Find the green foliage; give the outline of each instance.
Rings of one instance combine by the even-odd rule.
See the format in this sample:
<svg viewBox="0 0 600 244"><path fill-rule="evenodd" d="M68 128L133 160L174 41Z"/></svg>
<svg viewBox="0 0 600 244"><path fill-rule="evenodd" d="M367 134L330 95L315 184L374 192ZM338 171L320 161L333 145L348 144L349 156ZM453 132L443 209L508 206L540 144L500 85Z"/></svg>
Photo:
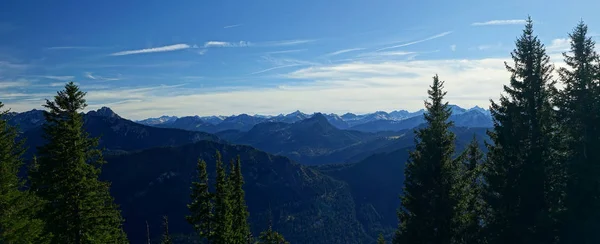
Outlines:
<svg viewBox="0 0 600 244"><path fill-rule="evenodd" d="M428 92L430 101L426 101L427 112L425 115L426 127L416 131L416 150L411 152L405 170L404 192L401 200L402 204L398 214L400 224L393 243L454 243L459 240L460 228L458 218L462 212L460 208L461 187L460 182L461 172L460 163L452 159L455 149L454 141L455 135L448 129L454 124L447 119L451 116L451 110L443 99L446 93L443 89L443 83L436 74Z"/></svg>
<svg viewBox="0 0 600 244"><path fill-rule="evenodd" d="M504 86L505 95L501 95L499 103L492 101L491 111L494 121L494 131L489 133L494 145L488 145L488 151L486 170L484 174L486 183L484 195L489 213L486 220L486 233L489 243L555 243L557 238L556 229L557 214L561 209L560 202L563 191L561 167L557 157L556 130L551 102L553 84L551 74L553 69L543 45L533 33L532 21L529 17L523 33L516 42L516 49L511 53L514 63L513 67L506 65L507 70L511 73L510 85Z"/></svg>
<svg viewBox="0 0 600 244"><path fill-rule="evenodd" d="M247 243L248 236L250 235L250 229L248 223L248 219L249 215L246 204L245 199L245 194L243 188L244 182L241 167L241 160L239 154L234 165L232 159L232 165L229 179L230 179L229 183L231 187L231 191L230 200L232 208L232 244L242 244Z"/></svg>
<svg viewBox="0 0 600 244"><path fill-rule="evenodd" d="M460 209L465 211L458 217L462 227L461 232L461 242L470 244L483 243L482 232L482 225L484 212L483 207L484 203L481 197L482 189L482 182L483 158L484 156L479 147L479 143L475 137L474 138L458 159L462 161L462 166L464 170L461 183L463 188L461 200L462 200Z"/></svg>
<svg viewBox="0 0 600 244"><path fill-rule="evenodd" d="M169 231L169 227L168 218L167 216L163 216L163 234L161 240L161 244L173 244L173 242L170 236Z"/></svg>
<svg viewBox="0 0 600 244"><path fill-rule="evenodd" d="M569 53L563 53L564 59L567 66L559 69L560 79L565 86L558 95L556 104L558 108L557 117L561 126L562 141L567 170L569 176L567 184L566 197L566 209L561 238L561 243L600 243L600 234L597 229L600 224L600 184L599 180L600 170L600 72L599 55L595 51L595 43L587 34L587 26L581 21L570 35L571 49Z"/></svg>
<svg viewBox="0 0 600 244"><path fill-rule="evenodd" d="M258 244L288 244L290 243L285 240L284 236L277 232L273 230L271 225L270 223L268 229L260 233Z"/></svg>
<svg viewBox="0 0 600 244"><path fill-rule="evenodd" d="M44 223L34 215L39 211L40 199L28 191L24 190L24 182L18 175L20 167L23 165L22 156L24 152L22 141L17 140L17 129L9 125L4 118L8 111L2 111L0 114L0 243L47 243L47 235L42 234ZM0 101L0 110L5 106Z"/></svg>
<svg viewBox="0 0 600 244"><path fill-rule="evenodd" d="M232 239L232 228L231 230L233 216L232 215L232 207L230 199L231 190L227 175L226 170L223 164L221 154L217 150L216 157L216 175L215 198L214 217L215 221L214 226L215 226L214 243L229 243Z"/></svg>
<svg viewBox="0 0 600 244"><path fill-rule="evenodd" d="M214 220L213 211L214 204L213 203L213 196L209 191L208 173L206 168L207 166L205 160L198 160L197 170L198 174L198 182L192 182L191 192L191 203L187 205L192 215L186 216L187 221L192 225L199 235L201 237L206 240L211 240L214 234L213 227Z"/></svg>
<svg viewBox="0 0 600 244"><path fill-rule="evenodd" d="M386 243L384 237L382 233L380 233L377 240L377 244L384 244Z"/></svg>
<svg viewBox="0 0 600 244"><path fill-rule="evenodd" d="M40 215L42 219L51 224L46 225L45 234L53 234L51 243L126 243L127 239L121 227L123 220L118 209L109 193L109 183L97 180L100 173L100 166L104 163L101 151L96 149L99 140L91 138L82 130L83 120L80 111L86 107L85 93L81 91L74 83L70 82L65 86L65 90L59 91L53 101L46 101L45 107L50 111L43 112L47 122L44 126L44 137L48 143L39 149L39 159L30 173L32 182L32 190L45 201Z"/></svg>

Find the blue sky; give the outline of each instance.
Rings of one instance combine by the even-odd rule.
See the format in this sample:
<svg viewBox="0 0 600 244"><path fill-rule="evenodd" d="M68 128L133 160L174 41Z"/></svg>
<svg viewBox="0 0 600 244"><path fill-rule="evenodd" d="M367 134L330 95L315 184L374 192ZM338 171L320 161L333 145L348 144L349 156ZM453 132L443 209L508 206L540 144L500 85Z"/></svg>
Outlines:
<svg viewBox="0 0 600 244"><path fill-rule="evenodd" d="M490 105L488 100L497 98L510 75L504 70L503 61L509 61L509 54L528 14L534 19L536 32L547 47L553 61L561 65L560 52L568 48L567 35L581 18L588 24L592 36L600 33L599 1L521 1L517 0L493 1L357 1L353 0L299 1L25 1L5 0L0 3L0 101L17 112L39 107L45 98L49 98L68 81L76 81L88 94L89 110L108 105L124 117L135 119L164 115L189 115L276 114L300 110L306 112L366 113L378 110L421 109L432 76L436 73L446 82L449 102L465 107Z"/></svg>

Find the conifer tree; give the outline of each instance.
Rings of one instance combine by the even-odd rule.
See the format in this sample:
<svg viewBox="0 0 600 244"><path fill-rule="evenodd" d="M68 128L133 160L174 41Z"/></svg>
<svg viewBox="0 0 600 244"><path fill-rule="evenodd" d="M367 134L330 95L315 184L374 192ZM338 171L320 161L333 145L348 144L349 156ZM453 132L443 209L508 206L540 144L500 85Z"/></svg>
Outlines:
<svg viewBox="0 0 600 244"><path fill-rule="evenodd" d="M506 63L506 68L511 74L510 84L506 85L498 103L491 101L491 112L495 126L489 134L493 144L488 146L488 157L485 173L485 198L490 217L486 219L486 233L489 243L555 243L557 238L556 215L561 208L560 197L564 193L561 184L561 168L556 156L556 128L553 118L551 96L554 84L551 77L552 67L546 54L544 46L534 34L532 21L530 17L522 34L516 41L516 47L511 55L515 64L511 67Z"/></svg>
<svg viewBox="0 0 600 244"><path fill-rule="evenodd" d="M249 214L247 210L245 199L245 194L243 188L244 181L241 169L241 162L239 154L234 165L232 162L232 169L230 175L231 195L232 217L233 217L232 224L233 242L231 243L238 244L243 244L247 242L247 239L250 234L250 231L248 223L248 218Z"/></svg>
<svg viewBox="0 0 600 244"><path fill-rule="evenodd" d="M600 243L600 233L597 229L600 225L600 83L599 56L595 51L595 42L587 34L587 27L582 21L578 24L570 35L571 49L569 53L563 53L564 60L568 68L559 69L560 79L564 85L564 89L559 92L556 105L558 108L557 117L561 125L566 165L568 176L566 196L566 209L561 238L561 243Z"/></svg>
<svg viewBox="0 0 600 244"><path fill-rule="evenodd" d="M382 233L380 233L377 240L377 244L384 244L386 243L384 237Z"/></svg>
<svg viewBox="0 0 600 244"><path fill-rule="evenodd" d="M483 210L482 187L483 154L480 149L477 139L474 136L471 142L462 154L460 158L463 163L464 172L463 177L463 198L462 196L464 206L462 207L465 211L460 217L462 224L462 242L471 244L480 243L484 243L481 232L484 212Z"/></svg>
<svg viewBox="0 0 600 244"><path fill-rule="evenodd" d="M221 155L218 151L216 154L216 181L215 194L214 217L215 220L214 227L215 234L212 242L216 244L224 244L231 243L232 239L232 232L231 228L232 224L232 213L230 199L230 187L226 171L222 161Z"/></svg>
<svg viewBox="0 0 600 244"><path fill-rule="evenodd" d="M260 233L259 240L258 244L289 244L281 234L273 230L272 227L271 220L269 223L268 229Z"/></svg>
<svg viewBox="0 0 600 244"><path fill-rule="evenodd" d="M198 174L198 181L192 183L191 203L188 204L188 208L191 213L189 216L186 216L187 221L192 225L202 239L203 238L207 242L213 239L214 233L214 224L215 220L213 214L213 210L214 206L213 201L213 194L209 190L209 186L207 168L206 162L203 160L198 160L197 168Z"/></svg>
<svg viewBox="0 0 600 244"><path fill-rule="evenodd" d="M101 151L97 149L98 140L94 138L89 138L87 133L83 130L83 115L79 112L86 107L85 93L81 91L74 83L70 82L65 86L65 90L59 91L52 101L47 100L44 106L49 110L44 112L46 121L43 134L48 143L38 149L39 156L37 164L30 173L32 182L32 190L45 201L41 216L43 220L50 224L46 225L45 232L53 234L51 243L126 243L127 239L122 229L123 220L118 209L109 193L109 183L98 180L101 165L104 163Z"/></svg>
<svg viewBox="0 0 600 244"><path fill-rule="evenodd" d="M411 153L405 169L405 183L400 210L398 215L400 224L392 243L455 243L459 238L458 234L460 229L457 223L457 215L463 212L458 209L460 201L460 163L452 158L455 148L454 142L455 136L449 129L453 124L449 119L451 112L447 102L442 101L446 93L443 89L443 83L436 74L428 92L430 101L424 101L428 112L424 114L427 127L415 131L416 150Z"/></svg>
<svg viewBox="0 0 600 244"><path fill-rule="evenodd" d="M163 216L163 234L161 240L161 244L171 244L173 243L170 236L169 231L168 217L167 216Z"/></svg>
<svg viewBox="0 0 600 244"><path fill-rule="evenodd" d="M23 145L23 141L17 140L18 133L16 129L8 124L4 117L9 111L1 111L0 114L0 243L47 243L47 236L42 234L44 223L39 219L35 217L35 213L39 211L40 201L35 195L24 189L24 181L18 177L19 170L23 164L22 155L24 152ZM0 102L0 110L5 106Z"/></svg>

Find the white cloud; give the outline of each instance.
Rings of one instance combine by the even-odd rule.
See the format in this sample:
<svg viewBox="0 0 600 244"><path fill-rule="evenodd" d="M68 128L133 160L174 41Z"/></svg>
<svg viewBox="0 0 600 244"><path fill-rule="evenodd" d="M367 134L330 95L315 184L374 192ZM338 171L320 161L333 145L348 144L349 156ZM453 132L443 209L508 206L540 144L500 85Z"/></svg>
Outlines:
<svg viewBox="0 0 600 244"><path fill-rule="evenodd" d="M450 49L453 51L456 51L456 47L458 47L454 44L452 45L450 45Z"/></svg>
<svg viewBox="0 0 600 244"><path fill-rule="evenodd" d="M15 88L22 88L27 87L30 83L29 81L25 80L17 80L15 81L0 81L0 89Z"/></svg>
<svg viewBox="0 0 600 244"><path fill-rule="evenodd" d="M166 52L179 50L191 48L191 46L187 44L173 44L175 45L170 45L166 46L151 48L135 50L123 51L110 54L112 56L119 56L137 54L147 53L162 52Z"/></svg>
<svg viewBox="0 0 600 244"><path fill-rule="evenodd" d="M518 19L512 19L508 20L492 20L484 22L475 22L470 25L474 26L478 26L497 25L522 25L526 23L526 20Z"/></svg>
<svg viewBox="0 0 600 244"><path fill-rule="evenodd" d="M307 50L309 49L290 49L292 50L288 50L274 51L268 52L265 54L282 54L291 53L302 52Z"/></svg>
<svg viewBox="0 0 600 244"><path fill-rule="evenodd" d="M76 77L72 76L57 76L48 75L44 76L36 76L39 77L49 79L64 81L69 81L74 79Z"/></svg>
<svg viewBox="0 0 600 244"><path fill-rule="evenodd" d="M298 39L300 40L291 40L275 41L271 41L259 43L256 45L263 46L286 46L304 44L314 42L317 40L302 39Z"/></svg>
<svg viewBox="0 0 600 244"><path fill-rule="evenodd" d="M546 46L548 47L546 48L548 53L560 53L565 52L570 50L570 39L566 38L558 38L552 40L550 45Z"/></svg>
<svg viewBox="0 0 600 244"><path fill-rule="evenodd" d="M364 50L364 48L353 48L349 49L346 49L340 50L326 54L325 56L333 56L345 53L356 51Z"/></svg>
<svg viewBox="0 0 600 244"><path fill-rule="evenodd" d="M502 46L501 42L496 44L486 44L477 46L476 49L483 51L483 50L487 50L501 48Z"/></svg>
<svg viewBox="0 0 600 244"><path fill-rule="evenodd" d="M225 29L237 27L241 26L243 24L234 24L236 25L232 25L224 26L223 28Z"/></svg>
<svg viewBox="0 0 600 244"><path fill-rule="evenodd" d="M120 80L123 78L119 77L106 77L94 75L90 72L86 72L85 75L85 77L89 78L89 79L105 81L113 81Z"/></svg>
<svg viewBox="0 0 600 244"><path fill-rule="evenodd" d="M373 57L392 56L403 56L417 54L417 52L396 51L388 51L386 52L374 52L366 53L358 55L360 57Z"/></svg>
<svg viewBox="0 0 600 244"><path fill-rule="evenodd" d="M254 74L258 74L266 72L273 70L278 69L289 67L299 66L301 64L291 64L287 65L283 65L270 68L266 69L251 73L252 75Z"/></svg>
<svg viewBox="0 0 600 244"><path fill-rule="evenodd" d="M206 53L208 49L202 49L197 52L199 55L202 55L206 54Z"/></svg>
<svg viewBox="0 0 600 244"><path fill-rule="evenodd" d="M446 36L447 35L452 33L452 31L448 31L441 33L427 38L415 41L397 45L387 47L376 50L376 51L380 51L390 49L408 46L435 39Z"/></svg>
<svg viewBox="0 0 600 244"><path fill-rule="evenodd" d="M245 41L233 42L213 41L209 41L204 44L205 49L206 48L213 47L244 47L251 46L252 44L252 43Z"/></svg>

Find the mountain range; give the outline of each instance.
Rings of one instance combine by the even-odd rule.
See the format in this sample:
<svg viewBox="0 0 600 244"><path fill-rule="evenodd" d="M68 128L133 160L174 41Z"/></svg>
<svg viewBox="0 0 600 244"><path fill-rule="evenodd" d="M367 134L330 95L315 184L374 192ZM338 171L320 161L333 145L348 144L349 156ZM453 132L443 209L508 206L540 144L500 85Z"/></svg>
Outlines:
<svg viewBox="0 0 600 244"><path fill-rule="evenodd" d="M165 116L140 120L135 122L147 125L166 128L175 128L215 133L230 130L248 131L256 125L261 123L272 122L293 123L310 118L316 114L306 114L299 111L296 111L285 115L281 114L276 116L242 114L229 116L187 116L183 117ZM339 129L347 129L366 132L391 131L398 131L413 128L424 122L423 114L425 110L421 110L414 112L409 112L405 110L399 110L388 113L383 111L379 111L372 113L359 115L348 113L342 115L332 114L322 114L327 120L332 125ZM491 127L492 123L491 116L488 110L482 108L477 106L469 109L465 109L455 105L449 105L454 115L451 119L455 122L457 126L470 127Z"/></svg>
<svg viewBox="0 0 600 244"><path fill-rule="evenodd" d="M84 128L91 136L100 137L100 146L105 149L105 158L108 163L103 168L101 178L111 182L111 192L122 209L127 234L132 243L143 243L146 239L146 220L150 227L150 236L155 239L160 237L162 215L169 215L171 233L189 237L193 231L183 218L187 213L186 205L189 201L189 188L195 173L196 161L201 158L207 161L211 181L214 180L214 152L221 151L226 161L240 154L252 229L255 234L267 227L271 218L274 229L281 233L292 243L374 243L380 232L390 237L397 225L396 214L404 178L403 169L409 152L414 146L414 129L423 126L422 111L412 113L400 111L389 113L381 112L365 115L345 114L341 116L318 113L310 115L299 112L274 117L242 115L226 117L163 117L142 123L125 119L106 107L84 114ZM487 140L486 129L481 123L489 120L489 112L478 108L464 109L453 106L455 113L452 118L458 126L451 128L456 135L457 154L474 136L482 143ZM45 143L42 137L43 111L34 110L22 113L11 113L6 117L10 124L18 126L26 143L28 160L35 154L36 147ZM199 125L203 128L219 128L218 132L210 133L199 130L197 126L183 127L183 125ZM380 127L367 127L373 123Z"/></svg>

